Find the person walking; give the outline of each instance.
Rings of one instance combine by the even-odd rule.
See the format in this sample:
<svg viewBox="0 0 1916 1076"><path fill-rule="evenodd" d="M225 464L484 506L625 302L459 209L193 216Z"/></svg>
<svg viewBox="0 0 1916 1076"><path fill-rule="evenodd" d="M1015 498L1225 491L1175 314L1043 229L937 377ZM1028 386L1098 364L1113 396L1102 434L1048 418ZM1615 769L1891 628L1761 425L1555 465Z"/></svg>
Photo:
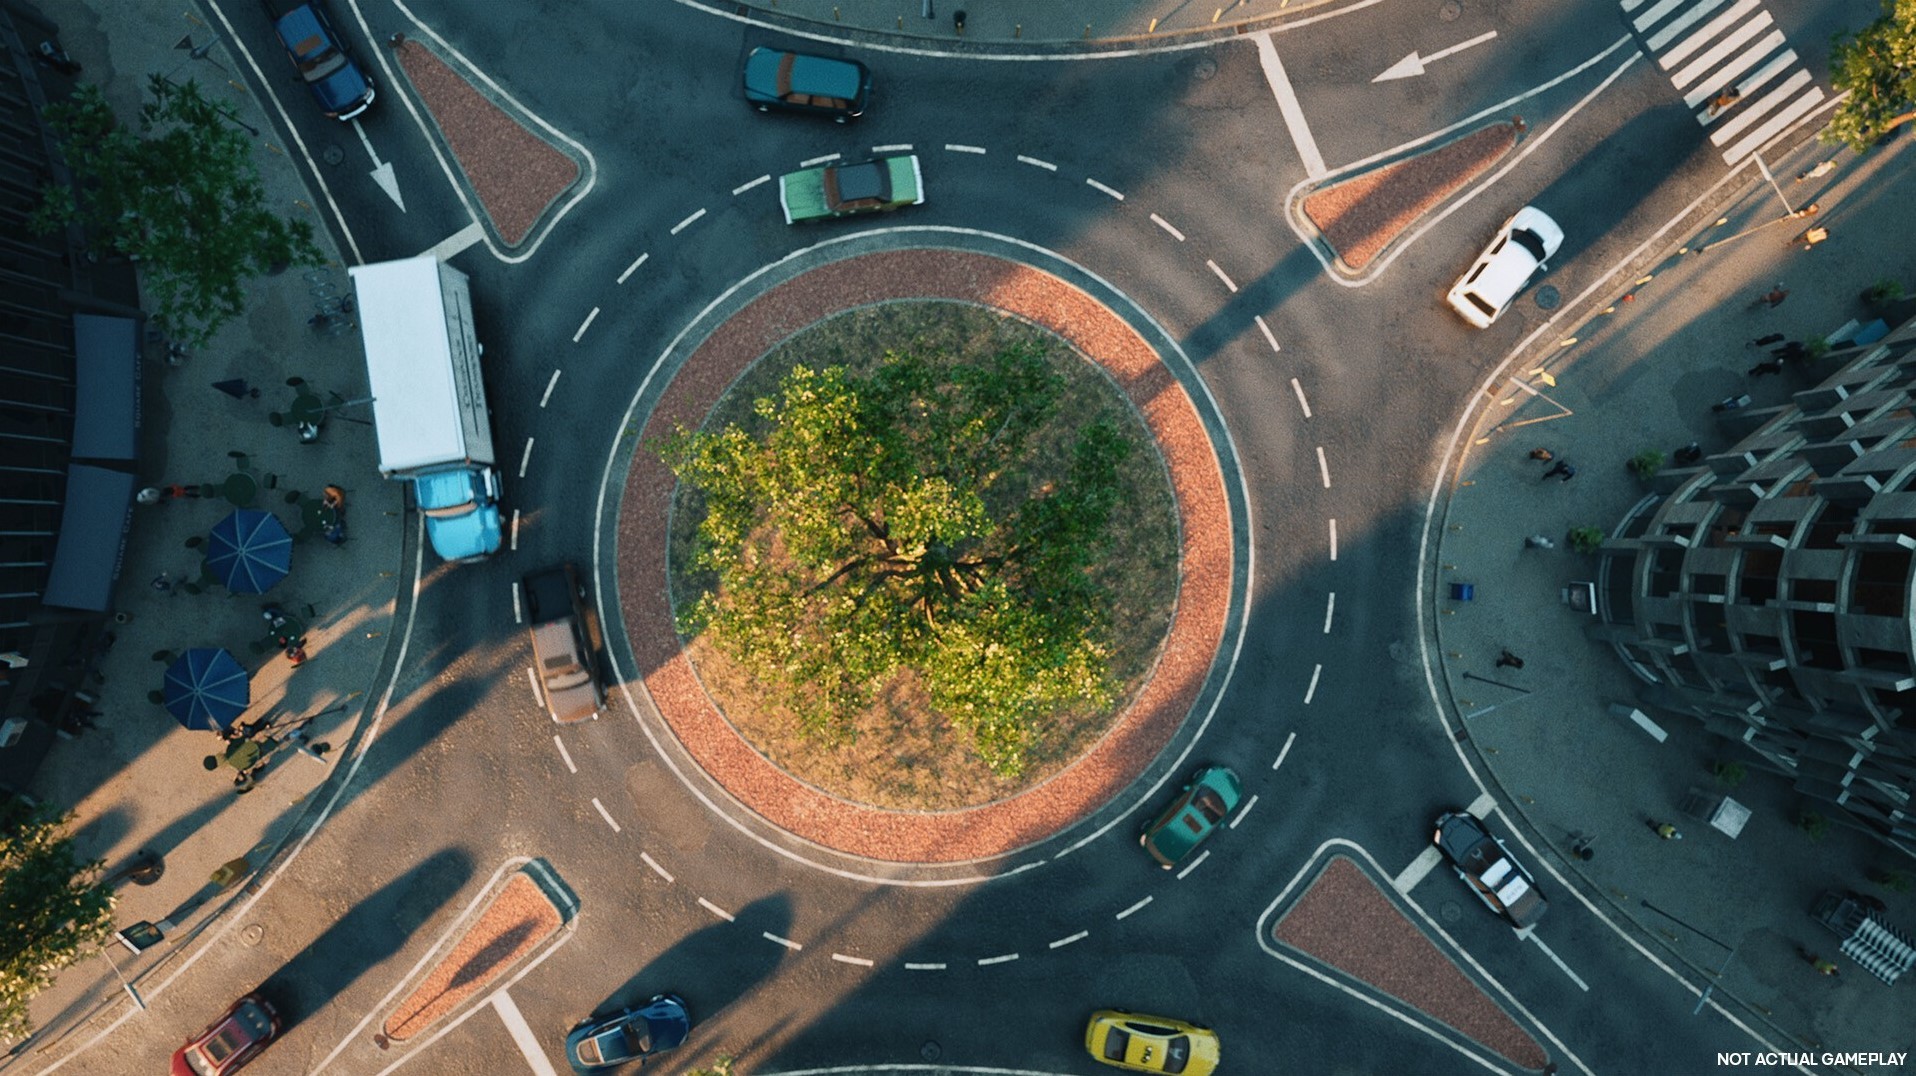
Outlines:
<svg viewBox="0 0 1916 1076"><path fill-rule="evenodd" d="M1806 955L1814 970L1819 974L1826 977L1838 977L1840 969L1834 962L1813 953L1807 953Z"/></svg>
<svg viewBox="0 0 1916 1076"><path fill-rule="evenodd" d="M1810 250L1814 246L1828 239L1830 235L1829 228L1818 226L1807 229L1793 241L1802 242L1804 251Z"/></svg>
<svg viewBox="0 0 1916 1076"><path fill-rule="evenodd" d="M1536 549L1555 549L1555 544L1553 540L1543 534L1534 534L1523 539L1525 548Z"/></svg>
<svg viewBox="0 0 1916 1076"><path fill-rule="evenodd" d="M1521 658L1506 648L1501 651L1494 667L1501 668L1507 667L1519 670L1523 669L1525 663Z"/></svg>
<svg viewBox="0 0 1916 1076"><path fill-rule="evenodd" d="M1782 282L1778 282L1772 290L1760 296L1750 304L1750 310L1760 305L1766 305L1772 309L1778 307L1786 300L1790 293L1784 286Z"/></svg>
<svg viewBox="0 0 1916 1076"><path fill-rule="evenodd" d="M1834 170L1836 163L1835 159L1828 159L1797 175L1794 182L1798 184L1812 178L1819 178Z"/></svg>
<svg viewBox="0 0 1916 1076"><path fill-rule="evenodd" d="M1732 106L1741 99L1742 94L1740 89L1733 87L1719 94L1711 100L1706 114L1712 118L1718 115L1724 110Z"/></svg>
<svg viewBox="0 0 1916 1076"><path fill-rule="evenodd" d="M1786 335L1777 331L1752 340L1746 343L1746 347L1757 348L1767 347L1785 340Z"/></svg>
<svg viewBox="0 0 1916 1076"><path fill-rule="evenodd" d="M1554 453L1549 449L1541 446L1532 449L1529 454L1529 459L1546 462L1554 459Z"/></svg>
<svg viewBox="0 0 1916 1076"><path fill-rule="evenodd" d="M1566 460L1559 459L1541 476L1544 481L1554 476L1561 476L1560 481L1568 483L1577 473L1577 469Z"/></svg>
<svg viewBox="0 0 1916 1076"><path fill-rule="evenodd" d="M1682 840L1682 835L1672 823L1651 820L1647 823L1651 828L1662 840Z"/></svg>

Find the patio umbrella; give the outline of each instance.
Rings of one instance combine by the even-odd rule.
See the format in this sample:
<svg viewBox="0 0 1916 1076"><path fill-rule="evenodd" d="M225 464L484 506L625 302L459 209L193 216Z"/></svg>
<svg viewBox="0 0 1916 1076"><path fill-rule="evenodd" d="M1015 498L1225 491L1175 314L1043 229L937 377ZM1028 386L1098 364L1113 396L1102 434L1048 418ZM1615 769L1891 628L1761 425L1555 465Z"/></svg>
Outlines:
<svg viewBox="0 0 1916 1076"><path fill-rule="evenodd" d="M233 655L221 648L196 648L187 651L173 662L165 673L162 694L164 706L188 729L226 729L250 704L249 674Z"/></svg>
<svg viewBox="0 0 1916 1076"><path fill-rule="evenodd" d="M235 593L262 594L289 574L292 540L282 523L271 512L239 508L213 527L207 542L206 571Z"/></svg>

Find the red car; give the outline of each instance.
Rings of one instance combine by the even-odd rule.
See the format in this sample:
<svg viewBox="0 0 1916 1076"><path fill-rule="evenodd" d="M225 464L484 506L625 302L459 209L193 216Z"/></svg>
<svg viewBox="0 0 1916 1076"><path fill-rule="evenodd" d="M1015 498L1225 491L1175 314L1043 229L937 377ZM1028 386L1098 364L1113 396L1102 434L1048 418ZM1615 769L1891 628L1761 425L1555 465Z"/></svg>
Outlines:
<svg viewBox="0 0 1916 1076"><path fill-rule="evenodd" d="M223 1076L238 1070L264 1050L281 1030L280 1018L271 1005L257 994L249 994L240 998L221 1016L177 1051L172 1057L171 1076Z"/></svg>

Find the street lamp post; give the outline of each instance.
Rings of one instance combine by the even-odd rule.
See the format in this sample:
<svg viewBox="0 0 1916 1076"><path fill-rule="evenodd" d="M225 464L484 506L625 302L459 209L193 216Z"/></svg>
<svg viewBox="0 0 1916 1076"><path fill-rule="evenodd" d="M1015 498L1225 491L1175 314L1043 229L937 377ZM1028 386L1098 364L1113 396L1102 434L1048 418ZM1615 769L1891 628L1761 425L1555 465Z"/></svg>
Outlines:
<svg viewBox="0 0 1916 1076"><path fill-rule="evenodd" d="M1650 910L1680 925L1713 943L1726 949L1726 955L1722 965L1715 974L1715 980L1707 984L1692 1012L1693 1016L1699 1014L1712 995L1716 984L1726 972L1735 953L1736 946L1727 944L1680 918L1656 906L1646 899L1642 899L1639 903Z"/></svg>

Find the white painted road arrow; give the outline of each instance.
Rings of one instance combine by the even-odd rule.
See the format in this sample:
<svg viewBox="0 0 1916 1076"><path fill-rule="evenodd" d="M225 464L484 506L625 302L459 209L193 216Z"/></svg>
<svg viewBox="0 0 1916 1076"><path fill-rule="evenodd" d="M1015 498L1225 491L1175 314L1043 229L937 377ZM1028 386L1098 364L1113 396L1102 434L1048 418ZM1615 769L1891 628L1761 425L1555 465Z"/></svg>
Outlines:
<svg viewBox="0 0 1916 1076"><path fill-rule="evenodd" d="M1422 58L1414 51L1373 79L1373 83L1423 75L1425 71L1425 64L1459 52L1497 37L1496 31L1490 31Z"/></svg>
<svg viewBox="0 0 1916 1076"><path fill-rule="evenodd" d="M405 207L398 186L394 170L391 162L381 162L371 142L359 120L355 118L351 122L365 149L375 166L370 173L373 179L404 213Z"/></svg>

